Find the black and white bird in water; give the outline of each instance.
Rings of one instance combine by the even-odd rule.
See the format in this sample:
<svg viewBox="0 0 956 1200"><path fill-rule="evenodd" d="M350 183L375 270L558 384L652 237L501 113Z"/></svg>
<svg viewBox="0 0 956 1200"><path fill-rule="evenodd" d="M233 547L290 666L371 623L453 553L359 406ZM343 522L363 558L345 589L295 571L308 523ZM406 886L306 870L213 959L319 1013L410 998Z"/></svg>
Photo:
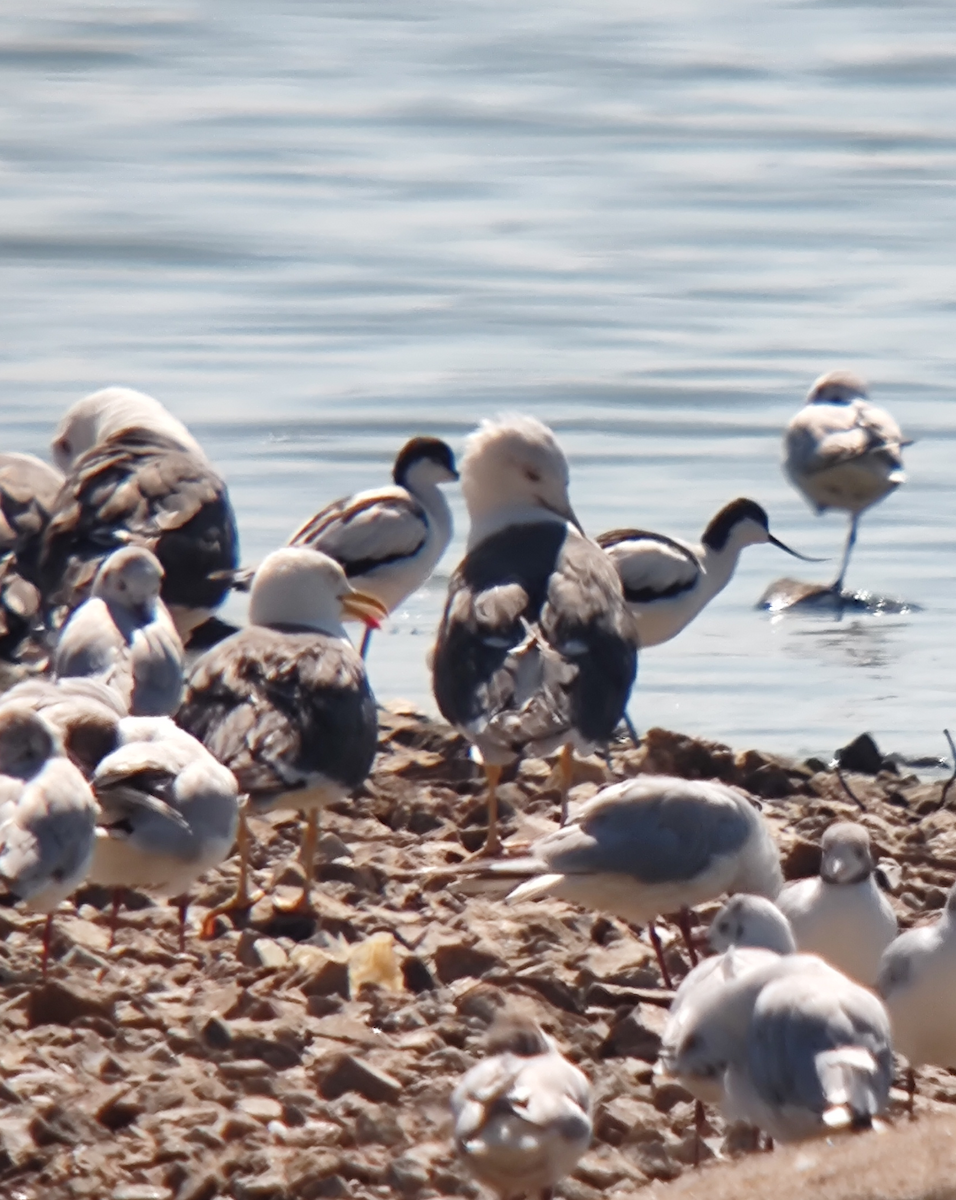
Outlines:
<svg viewBox="0 0 956 1200"><path fill-rule="evenodd" d="M573 1170L590 1145L592 1134L592 1099L589 1081L579 1069L562 1056L555 1043L532 1019L517 1014L500 1016L489 1032L488 1055L469 1070L456 1088L451 1099L456 1147L470 1173L505 1200L524 1196L550 1198L554 1186Z"/></svg>
<svg viewBox="0 0 956 1200"><path fill-rule="evenodd" d="M103 562L94 578L91 596L72 613L62 631L54 653L53 664L57 678L88 677L99 679L117 692L133 716L160 716L172 714L178 707L183 687L184 650L174 623L160 596L164 572L158 558L144 547L131 546L113 552Z"/></svg>
<svg viewBox="0 0 956 1200"><path fill-rule="evenodd" d="M429 578L452 538L452 516L440 486L459 479L452 450L444 441L430 437L417 437L404 444L393 465L393 486L363 491L331 503L310 519L290 538L289 545L310 548L323 552L341 565L349 581L362 592L378 599L390 614ZM360 652L365 658L373 627L367 625Z"/></svg>
<svg viewBox="0 0 956 1200"><path fill-rule="evenodd" d="M625 597L636 621L641 650L666 642L678 635L731 580L744 547L769 544L805 561L814 561L787 546L770 532L767 512L753 500L740 498L724 506L709 522L698 546L662 534L634 529L613 530L599 535L596 540L613 562L623 583Z"/></svg>
<svg viewBox="0 0 956 1200"><path fill-rule="evenodd" d="M387 615L382 602L353 589L339 564L320 552L304 548L283 548L268 555L253 576L248 627L221 642L194 664L177 721L236 776L248 813L264 813L278 808L302 811L308 819L301 852L305 881L298 908L309 911L319 809L350 795L367 778L377 749L377 710L362 660L345 634L343 619L373 624ZM248 829L241 815L239 829L240 877L236 898L207 918L207 932L216 913L248 906L247 864Z"/></svg>
<svg viewBox="0 0 956 1200"><path fill-rule="evenodd" d="M790 480L819 514L832 508L849 514L850 524L840 571L830 590L838 596L842 594L845 576L862 514L905 482L902 451L908 444L891 414L869 403L865 382L847 370L836 370L819 377L811 388L803 408L791 419L784 437L784 468Z"/></svg>
<svg viewBox="0 0 956 1200"><path fill-rule="evenodd" d="M0 904L22 904L27 910L46 914L43 944L42 969L46 975L54 911L86 878L93 852L97 806L87 780L66 756L52 726L26 704L7 703L0 711Z"/></svg>
<svg viewBox="0 0 956 1200"><path fill-rule="evenodd" d="M616 570L602 550L584 534L568 500L568 463L551 430L530 416L513 416L485 422L469 437L461 467L462 489L471 521L466 555L452 577L432 659L433 691L441 713L470 740L484 767L489 787L487 839L482 854L494 854L499 848L496 787L504 766L524 754L546 757L561 752L562 819L566 818L573 753L588 754L610 742L622 717L636 673L637 637Z"/></svg>
<svg viewBox="0 0 956 1200"><path fill-rule="evenodd" d="M226 485L185 427L152 398L126 388L108 388L78 402L64 415L53 442L53 454L68 474L43 534L36 577L53 629L61 628L68 614L87 597L102 560L112 551L126 545L141 545L154 552L164 568L162 595L183 640L221 604L227 594L238 559L238 535Z"/></svg>

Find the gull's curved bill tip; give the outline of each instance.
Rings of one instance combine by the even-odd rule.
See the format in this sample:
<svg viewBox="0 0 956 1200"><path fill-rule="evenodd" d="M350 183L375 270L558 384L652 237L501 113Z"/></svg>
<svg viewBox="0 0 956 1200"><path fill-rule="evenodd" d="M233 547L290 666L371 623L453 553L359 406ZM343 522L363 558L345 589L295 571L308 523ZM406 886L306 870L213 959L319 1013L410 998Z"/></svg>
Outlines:
<svg viewBox="0 0 956 1200"><path fill-rule="evenodd" d="M784 551L795 558L808 562L825 562L830 560L826 558L808 556L794 550L773 535L768 533L768 539L769 543Z"/></svg>
<svg viewBox="0 0 956 1200"><path fill-rule="evenodd" d="M381 601L369 594L354 590L342 598L342 609L346 616L362 622L375 629L380 628L380 624L388 615L388 609Z"/></svg>

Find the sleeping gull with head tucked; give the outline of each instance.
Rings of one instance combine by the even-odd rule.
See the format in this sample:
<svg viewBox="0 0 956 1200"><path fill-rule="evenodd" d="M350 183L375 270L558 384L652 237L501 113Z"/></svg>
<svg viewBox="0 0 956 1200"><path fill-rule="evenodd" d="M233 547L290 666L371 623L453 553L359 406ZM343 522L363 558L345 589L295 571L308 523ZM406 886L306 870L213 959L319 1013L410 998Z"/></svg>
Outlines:
<svg viewBox="0 0 956 1200"><path fill-rule="evenodd" d="M43 718L26 705L9 704L0 709L0 885L3 889L0 904L23 903L27 909L47 914L43 946L43 970L46 974L54 911L84 880L92 857L97 806L89 786L78 769L65 757L55 732Z"/></svg>
<svg viewBox="0 0 956 1200"><path fill-rule="evenodd" d="M551 1188L572 1171L589 1146L592 1134L590 1085L585 1075L561 1055L556 1045L532 1019L506 1016L498 1020L489 1033L489 1055L468 1071L451 1096L456 1146L470 1172L481 1182L494 1189L502 1200L538 1193L542 1198L551 1196Z"/></svg>
<svg viewBox="0 0 956 1200"><path fill-rule="evenodd" d="M861 824L841 822L828 827L823 836L820 872L817 878L797 880L786 885L777 899L777 905L789 920L800 951L818 955L849 976L868 987L875 984L881 956L898 932L897 920L892 907L878 886L869 833Z"/></svg>
<svg viewBox="0 0 956 1200"><path fill-rule="evenodd" d="M266 557L254 576L250 597L249 626L220 643L195 663L177 721L235 775L249 811L257 814L281 808L306 812L308 821L301 853L306 878L299 906L309 910L319 809L351 794L368 777L377 747L377 712L362 660L344 633L343 617L374 623L386 614L382 603L353 589L339 564L315 550L286 547ZM239 820L240 878L238 895L220 911L248 905L246 872L247 834L245 820Z"/></svg>
<svg viewBox="0 0 956 1200"><path fill-rule="evenodd" d="M157 401L127 388L108 388L76 403L63 418L53 442L54 454L68 474L42 538L37 580L55 627L87 596L100 563L111 550L129 544L145 546L156 554L165 570L162 595L183 638L224 600L237 564L238 542L235 520L225 484L188 430Z"/></svg>
<svg viewBox="0 0 956 1200"><path fill-rule="evenodd" d="M21 681L0 697L0 709L12 705L26 705L41 715L57 734L68 757L88 780L101 759L118 746L120 721L129 712L118 692L102 681L94 678L74 677L57 680L47 677L37 677Z"/></svg>
<svg viewBox="0 0 956 1200"><path fill-rule="evenodd" d="M666 985L671 984L651 922L661 914L678 913L725 894L743 891L773 898L783 883L778 851L765 821L746 793L717 782L691 781L664 776L644 775L606 788L582 805L565 826L534 841L526 857L474 865L473 870L486 878L521 882L508 895L508 901L557 898L649 927Z"/></svg>
<svg viewBox="0 0 956 1200"><path fill-rule="evenodd" d="M484 855L499 851L496 787L503 767L524 754L547 756L561 752L562 818L566 817L573 751L586 754L609 743L621 718L636 674L636 635L616 571L602 550L582 533L568 496L568 463L551 430L532 417L518 416L485 422L469 437L461 464L461 484L471 523L466 555L451 579L432 660L434 694L441 714L471 742L484 767L489 786L489 823Z"/></svg>
<svg viewBox="0 0 956 1200"><path fill-rule="evenodd" d="M63 630L54 655L54 670L58 678L79 676L99 678L117 691L134 716L160 716L176 711L182 693L184 652L178 633L159 595L164 572L156 556L142 547L128 547L116 551L105 560L95 578L91 597L73 613Z"/></svg>
<svg viewBox="0 0 956 1200"><path fill-rule="evenodd" d="M114 924L122 889L132 887L175 899L180 915L180 948L184 942L188 892L195 881L226 858L233 846L238 823L238 786L231 772L215 760L200 742L166 718L128 717L119 722L119 747L102 759L90 781L101 809L89 881L114 889Z"/></svg>

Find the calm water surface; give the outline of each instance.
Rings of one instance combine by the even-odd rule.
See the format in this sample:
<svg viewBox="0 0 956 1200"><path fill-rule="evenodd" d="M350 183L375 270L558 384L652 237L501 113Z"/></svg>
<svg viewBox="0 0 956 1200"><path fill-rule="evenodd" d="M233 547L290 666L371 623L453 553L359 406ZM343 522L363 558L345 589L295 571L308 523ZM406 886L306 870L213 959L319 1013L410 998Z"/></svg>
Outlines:
<svg viewBox="0 0 956 1200"><path fill-rule="evenodd" d="M815 519L779 473L779 433L815 375L838 364L859 369L912 438L908 485L865 519L849 582L916 601L923 610L903 617L770 619L752 608L766 584L792 565L770 547L751 548L728 591L679 640L643 655L634 718L779 751L827 752L864 728L903 753L943 752L942 727L954 721L956 270L956 5L694 0L669 5L482 0L459 6L430 0L114 4L5 1L0 19L0 425L4 446L42 452L60 410L88 389L119 381L153 392L192 425L230 481L248 562L256 561L329 498L381 481L405 436L429 431L458 445L479 416L521 408L553 424L570 456L574 503L589 532L629 523L690 537L725 500L747 493L767 506L777 534L808 553L838 556L845 527L838 515ZM425 657L465 524L455 495L458 536L438 575L373 643L371 670L378 695L431 703Z"/></svg>

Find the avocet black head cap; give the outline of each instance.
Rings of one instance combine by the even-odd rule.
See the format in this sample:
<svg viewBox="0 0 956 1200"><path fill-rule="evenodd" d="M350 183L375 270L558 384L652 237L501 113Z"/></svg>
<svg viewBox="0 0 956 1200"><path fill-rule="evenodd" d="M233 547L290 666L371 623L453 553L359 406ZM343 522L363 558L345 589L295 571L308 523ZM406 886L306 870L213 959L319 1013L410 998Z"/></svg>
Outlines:
<svg viewBox="0 0 956 1200"><path fill-rule="evenodd" d="M838 369L821 375L814 383L807 396L807 404L823 403L836 404L848 404L858 399L866 399L868 394L866 382L859 376L849 370Z"/></svg>
<svg viewBox="0 0 956 1200"><path fill-rule="evenodd" d="M445 441L430 437L416 437L407 442L402 448L395 461L393 469L393 479L397 486L406 486L410 471L418 464L430 464L433 468L431 474L433 482L449 482L459 479L453 452Z"/></svg>
<svg viewBox="0 0 956 1200"><path fill-rule="evenodd" d="M716 552L724 548L733 530L748 520L769 534L769 519L765 510L755 501L745 498L739 498L724 506L712 519L705 530L702 539L703 544Z"/></svg>

